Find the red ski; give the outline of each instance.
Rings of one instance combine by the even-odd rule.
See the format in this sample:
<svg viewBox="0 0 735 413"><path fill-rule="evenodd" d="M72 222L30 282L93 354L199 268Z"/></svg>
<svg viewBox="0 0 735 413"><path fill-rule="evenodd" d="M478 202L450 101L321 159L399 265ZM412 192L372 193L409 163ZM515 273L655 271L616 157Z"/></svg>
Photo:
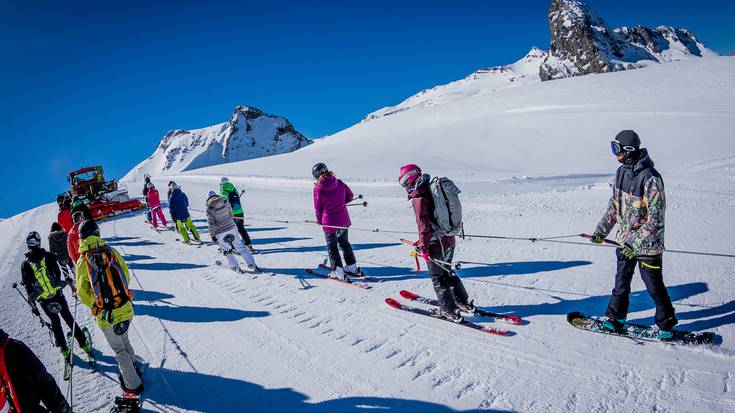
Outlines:
<svg viewBox="0 0 735 413"><path fill-rule="evenodd" d="M521 325L523 320L519 317L510 315L506 315L487 311L478 308L474 314L483 317L493 319L496 321L514 325ZM439 306L438 300L421 296L405 290L401 290L400 295L405 299L418 302L429 305L435 306Z"/></svg>
<svg viewBox="0 0 735 413"><path fill-rule="evenodd" d="M451 323L451 321L433 316L429 311L415 307L405 305L391 298L386 298L385 301L390 307L414 313L449 322ZM487 333L497 335L506 336L510 336L514 334L514 332L485 327L481 325L466 321L459 323L453 323L458 325L467 327Z"/></svg>
<svg viewBox="0 0 735 413"><path fill-rule="evenodd" d="M315 276L319 278L331 280L341 283L349 285L368 290L372 288L371 286L363 283L359 283L351 281L348 278L347 281L340 280L336 278L332 278L327 275L318 272L318 271L311 269L306 269L306 272L311 275Z"/></svg>

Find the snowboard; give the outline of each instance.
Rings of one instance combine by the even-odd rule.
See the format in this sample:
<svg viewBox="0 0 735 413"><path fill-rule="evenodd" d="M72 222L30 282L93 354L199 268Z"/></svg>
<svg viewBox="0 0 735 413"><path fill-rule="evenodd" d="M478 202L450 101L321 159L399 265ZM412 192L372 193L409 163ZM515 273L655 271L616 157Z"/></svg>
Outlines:
<svg viewBox="0 0 735 413"><path fill-rule="evenodd" d="M595 316L587 316L580 312L572 312L567 314L567 321L574 327L584 330L611 335L656 342L662 342L676 344L687 344L692 345L709 344L713 343L715 336L714 332L691 332L679 330L673 330L674 335L671 340L663 340L658 337L658 328L655 326L648 326L630 323L625 323L624 328L619 332L610 331L602 328L602 324L605 320L604 318Z"/></svg>

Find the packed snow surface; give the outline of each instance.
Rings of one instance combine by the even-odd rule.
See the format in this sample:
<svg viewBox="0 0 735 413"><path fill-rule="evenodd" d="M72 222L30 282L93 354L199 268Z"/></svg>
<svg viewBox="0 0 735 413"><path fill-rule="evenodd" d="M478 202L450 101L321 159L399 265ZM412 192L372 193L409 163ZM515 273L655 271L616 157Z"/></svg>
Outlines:
<svg viewBox="0 0 735 413"><path fill-rule="evenodd" d="M554 243L473 239L460 240L456 258L465 264L459 273L477 306L522 317L527 323L520 326L486 323L516 333L509 337L493 336L445 322L391 309L383 301L404 289L428 296L434 295L425 271L416 273L410 250L393 235L357 229L415 231L415 222L403 190L394 182L400 165L415 161L431 174L453 177L461 188L467 233L523 237L559 236L593 231L611 195L609 183L617 166L608 143L621 128L637 130L667 185L666 247L673 249L735 253L732 224L735 220L735 102L735 57L673 63L637 70L533 84L482 95L468 95L449 104L422 107L363 123L290 154L212 167L154 179L160 190L173 178L189 196L194 221L208 239L203 207L206 195L225 174L244 192L245 213L260 265L274 274L238 275L213 263L222 257L213 246L193 247L176 242L177 233L153 231L139 214L102 223L102 236L125 255L133 274L136 315L129 334L138 354L149 362L144 407L147 411L272 412L431 411L642 411L729 412L735 410L735 267L732 259L666 253L663 271L682 329L717 333L717 346L687 347L636 341L578 330L566 324L567 311L603 314L612 287L615 264L613 248ZM309 276L304 270L325 259L324 237L318 226L274 222L312 219L310 167L322 160L369 202L368 208L350 209L354 228L349 234L365 272L383 280L364 290ZM59 352L9 284L20 278L24 235L32 228L46 234L56 213L54 205L46 205L0 222L2 328L29 344L64 388ZM92 327L101 372L94 373L78 362L74 375L75 412L105 412L118 392L116 362L86 309L80 306L80 323ZM634 276L630 321L652 324L653 306L638 275ZM140 192L141 180L130 181L131 193Z"/></svg>

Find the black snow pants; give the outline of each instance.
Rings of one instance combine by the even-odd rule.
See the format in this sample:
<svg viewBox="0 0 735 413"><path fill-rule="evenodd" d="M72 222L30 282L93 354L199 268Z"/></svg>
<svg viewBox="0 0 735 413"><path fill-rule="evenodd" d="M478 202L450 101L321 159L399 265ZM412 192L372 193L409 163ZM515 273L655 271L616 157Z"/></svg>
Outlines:
<svg viewBox="0 0 735 413"><path fill-rule="evenodd" d="M83 332L79 326L72 327L75 323L72 315L68 307L66 300L60 290L56 295L46 300L38 301L42 309L51 322L51 327L55 341L55 345L61 348L62 351L67 349L66 339L61 324L60 319L61 317L70 329L74 328L74 335L80 347L87 343ZM60 307L61 311L57 313L51 311L48 307Z"/></svg>
<svg viewBox="0 0 735 413"><path fill-rule="evenodd" d="M428 262L428 269L437 298L443 310L447 312L454 313L458 308L457 304L467 305L469 296L461 280L454 272L432 262ZM449 263L453 260L454 247L443 249L440 243L432 243L429 248L429 254L431 258Z"/></svg>
<svg viewBox="0 0 735 413"><path fill-rule="evenodd" d="M246 246L252 246L252 241L245 227L244 220L244 213L237 213L239 214L234 214L235 220L236 225L239 233L243 241Z"/></svg>
<svg viewBox="0 0 735 413"><path fill-rule="evenodd" d="M622 255L620 247L616 250L617 260L617 271L615 279L615 283L605 316L620 320L627 318L630 300L631 283L637 262L643 282L655 305L655 322L660 329L669 330L678 323L668 292L663 282L662 267L662 254L657 256L643 256L629 259Z"/></svg>
<svg viewBox="0 0 735 413"><path fill-rule="evenodd" d="M352 265L356 263L356 259L351 245L348 239L348 229L341 229L335 232L325 233L325 235L331 270L334 271L337 267L344 268L338 247L341 249L344 256L345 265Z"/></svg>

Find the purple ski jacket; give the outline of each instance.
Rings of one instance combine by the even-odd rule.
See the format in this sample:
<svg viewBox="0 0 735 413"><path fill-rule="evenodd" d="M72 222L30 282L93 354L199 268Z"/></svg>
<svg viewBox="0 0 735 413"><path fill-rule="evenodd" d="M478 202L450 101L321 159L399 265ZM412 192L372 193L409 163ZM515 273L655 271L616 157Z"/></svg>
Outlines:
<svg viewBox="0 0 735 413"><path fill-rule="evenodd" d="M353 200L354 194L347 185L332 175L325 175L316 183L313 193L316 220L319 225L330 225L342 227L349 227L351 223L346 204ZM338 228L323 227L324 232L329 233L337 232Z"/></svg>

